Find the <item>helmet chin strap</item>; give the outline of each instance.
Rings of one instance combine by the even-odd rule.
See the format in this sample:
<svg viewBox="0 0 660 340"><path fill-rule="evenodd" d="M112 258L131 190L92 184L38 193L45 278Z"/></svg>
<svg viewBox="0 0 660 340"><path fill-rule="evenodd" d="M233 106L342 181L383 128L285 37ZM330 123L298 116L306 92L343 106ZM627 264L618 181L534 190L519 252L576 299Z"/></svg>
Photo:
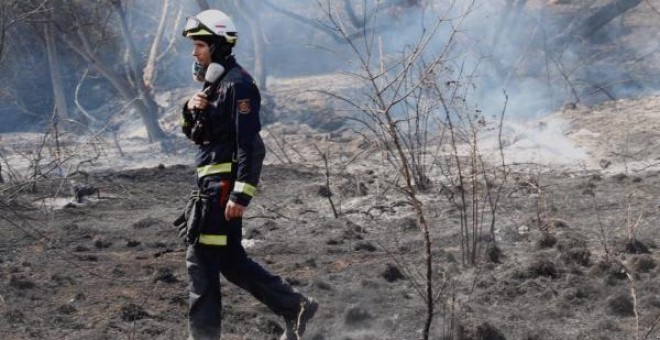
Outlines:
<svg viewBox="0 0 660 340"><path fill-rule="evenodd" d="M229 44L218 41L209 46L211 57L211 61L222 64L227 56L231 55L232 48Z"/></svg>

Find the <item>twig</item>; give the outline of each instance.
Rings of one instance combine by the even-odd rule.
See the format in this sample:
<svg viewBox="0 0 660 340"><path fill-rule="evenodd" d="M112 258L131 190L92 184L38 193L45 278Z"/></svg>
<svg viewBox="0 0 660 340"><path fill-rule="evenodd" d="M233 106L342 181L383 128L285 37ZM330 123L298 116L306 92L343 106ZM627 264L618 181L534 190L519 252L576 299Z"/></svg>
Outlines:
<svg viewBox="0 0 660 340"><path fill-rule="evenodd" d="M339 216L337 210L332 199L332 192L330 186L330 175L327 157L327 155L320 150L316 144L313 144L314 147L321 156L324 162L325 168L325 177L326 181L325 186L326 190L326 194L334 215L334 216L336 220Z"/></svg>
<svg viewBox="0 0 660 340"><path fill-rule="evenodd" d="M658 316L653 323L647 332L645 333L644 340L648 339L648 338L653 332L660 323L660 316Z"/></svg>
<svg viewBox="0 0 660 340"><path fill-rule="evenodd" d="M292 162L290 158L288 156L285 150L278 140L276 135L272 132L270 128L266 127L265 129L271 136L276 144L276 145L286 160L288 164L292 164ZM281 160L278 156L277 158Z"/></svg>

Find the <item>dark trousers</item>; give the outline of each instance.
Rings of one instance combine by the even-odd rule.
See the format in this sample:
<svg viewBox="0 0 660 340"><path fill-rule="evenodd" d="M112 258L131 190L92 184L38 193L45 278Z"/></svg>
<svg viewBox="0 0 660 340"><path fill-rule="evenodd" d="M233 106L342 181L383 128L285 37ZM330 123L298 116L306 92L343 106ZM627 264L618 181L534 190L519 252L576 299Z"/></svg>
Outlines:
<svg viewBox="0 0 660 340"><path fill-rule="evenodd" d="M247 291L277 314L287 318L295 318L303 296L295 290L281 278L268 272L259 264L249 258L241 244L241 220L236 220L229 223L228 242L227 246L192 245L188 247L186 262L190 280L189 291L189 321L188 328L190 340L216 340L220 338L221 328L221 313L220 272L229 281Z"/></svg>

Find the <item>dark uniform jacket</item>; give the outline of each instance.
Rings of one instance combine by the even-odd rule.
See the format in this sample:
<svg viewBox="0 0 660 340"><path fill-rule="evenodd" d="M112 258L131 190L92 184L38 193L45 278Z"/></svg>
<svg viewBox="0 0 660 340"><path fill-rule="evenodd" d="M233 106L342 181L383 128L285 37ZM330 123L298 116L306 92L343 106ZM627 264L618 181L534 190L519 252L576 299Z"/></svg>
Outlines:
<svg viewBox="0 0 660 340"><path fill-rule="evenodd" d="M229 199L246 207L254 195L258 184L265 152L265 148L259 133L261 127L259 114L261 99L258 88L253 79L235 60L234 56L228 56L222 64L225 71L214 84L205 83L203 88L212 90L208 93L209 105L207 111L209 122L210 138L199 145L196 160L198 183L201 189L204 178L212 176L218 180L228 179L234 184ZM190 138L190 131L194 121L193 114L184 104L182 128L184 133Z"/></svg>

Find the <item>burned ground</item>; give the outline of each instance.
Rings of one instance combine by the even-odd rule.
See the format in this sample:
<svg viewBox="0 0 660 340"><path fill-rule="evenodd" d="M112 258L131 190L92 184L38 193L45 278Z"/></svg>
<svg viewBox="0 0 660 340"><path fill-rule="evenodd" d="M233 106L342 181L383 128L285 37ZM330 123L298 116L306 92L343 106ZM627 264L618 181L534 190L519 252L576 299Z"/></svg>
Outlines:
<svg viewBox="0 0 660 340"><path fill-rule="evenodd" d="M513 179L509 184L496 223L496 239L501 255L474 268L462 267L457 214L435 187L422 195L432 226L439 311L433 326L433 338L500 339L634 339L636 312L644 335L660 315L660 289L657 285L657 200L660 178L658 170L634 175L570 172L536 173L537 188ZM2 308L0 323L4 339L184 339L187 296L184 248L171 224L194 185L193 168L182 165L123 171L90 173L84 182L100 189L100 200L92 196L87 204L50 209L43 197L71 197L63 179L46 179L9 197L18 187L5 184L0 233L0 293ZM422 324L425 307L417 291L421 283L422 241L412 210L399 192L383 189L378 172L362 171L332 177L334 203L341 207L339 219L334 218L324 190L324 168L272 165L265 167L261 192L250 207L244 228L249 253L258 261L323 303L307 339L415 339ZM229 284L223 285L223 339L275 339L282 330L282 321L242 290ZM638 222L638 244L626 243L626 229ZM634 281L636 301L629 294Z"/></svg>

